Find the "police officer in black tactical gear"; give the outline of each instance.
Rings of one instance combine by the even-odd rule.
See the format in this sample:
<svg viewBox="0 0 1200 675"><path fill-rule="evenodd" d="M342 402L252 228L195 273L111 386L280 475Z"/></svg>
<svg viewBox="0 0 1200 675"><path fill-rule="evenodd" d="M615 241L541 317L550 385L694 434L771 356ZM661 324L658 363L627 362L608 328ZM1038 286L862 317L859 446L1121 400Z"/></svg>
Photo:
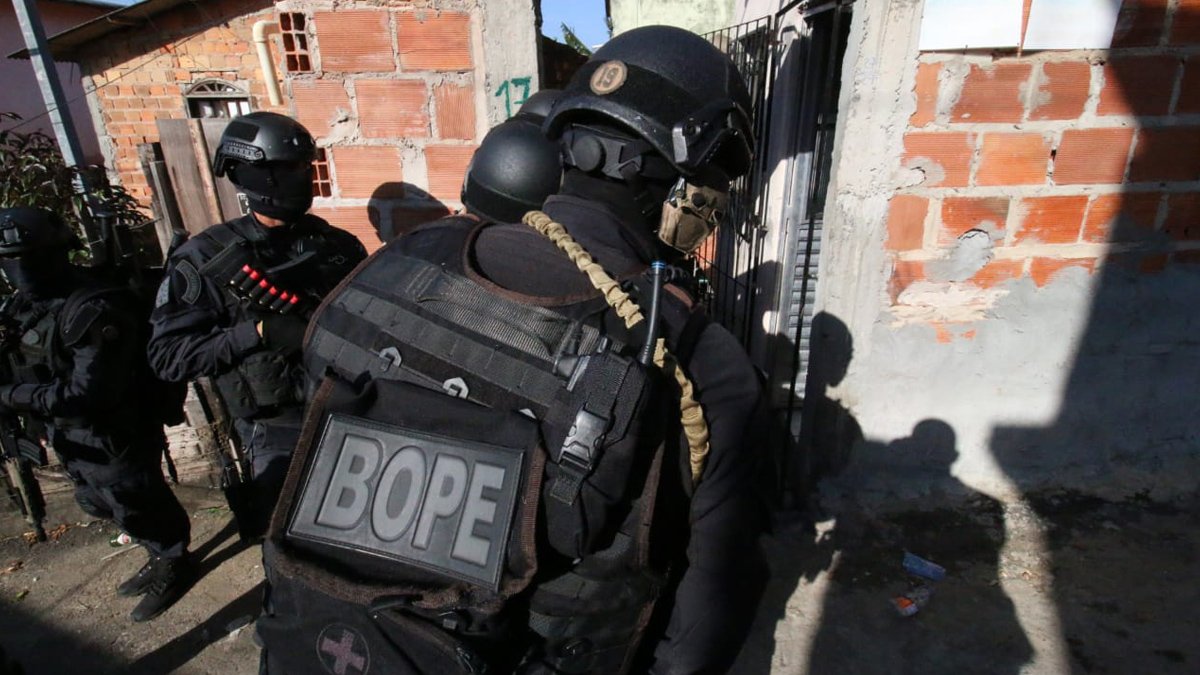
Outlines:
<svg viewBox="0 0 1200 675"><path fill-rule="evenodd" d="M540 208L546 198L560 190L562 176L562 164L558 144L546 138L541 132L541 126L559 92L555 90L542 90L531 96L512 117L490 130L472 157L465 176L461 200L468 211L482 218L496 222L518 222L526 212Z"/></svg>
<svg viewBox="0 0 1200 675"><path fill-rule="evenodd" d="M234 420L235 429L250 460L252 477L246 504L232 504L244 539L260 536L274 503L298 436L304 384L298 370L300 345L308 317L326 294L365 257L364 247L354 236L311 214L314 141L308 130L292 119L275 113L256 112L233 119L223 133L215 158L215 175L227 177L245 195L251 214L210 228L191 238L171 255L152 319L153 332L149 347L150 363L161 378L178 382L204 376L212 377Z"/></svg>
<svg viewBox="0 0 1200 675"><path fill-rule="evenodd" d="M144 596L130 616L137 622L158 616L180 598L196 579L196 569L188 550L190 527L188 516L164 480L160 464L166 448L162 420L153 414L155 385L143 353L147 330L135 299L127 289L114 288L69 262L68 253L80 243L59 216L42 209L18 207L0 209L0 268L15 291L3 305L5 371L13 380L0 386L0 411L17 413L25 419L27 431L41 427L74 483L77 502L88 515L112 520L151 553L149 561L117 590L121 596Z"/></svg>
<svg viewBox="0 0 1200 675"><path fill-rule="evenodd" d="M707 673L726 672L739 651L767 574L756 542L764 513L754 485L762 398L756 375L736 339L703 316L666 262L683 258L709 235L723 216L729 182L750 169L752 144L746 88L730 60L702 38L679 29L657 26L628 31L600 48L555 101L543 129L561 145L566 168L560 192L518 223L493 222L472 213L435 220L390 243L344 282L314 317L304 349L305 369L319 383L307 407L305 430L264 547L270 602L257 624L267 673Z"/></svg>

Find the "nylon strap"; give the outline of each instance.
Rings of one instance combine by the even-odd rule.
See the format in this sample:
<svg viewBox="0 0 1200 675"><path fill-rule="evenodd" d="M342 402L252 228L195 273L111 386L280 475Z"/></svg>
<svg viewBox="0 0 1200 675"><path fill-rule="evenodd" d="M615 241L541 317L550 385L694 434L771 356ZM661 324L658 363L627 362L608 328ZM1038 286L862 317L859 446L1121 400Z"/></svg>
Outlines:
<svg viewBox="0 0 1200 675"><path fill-rule="evenodd" d="M565 228L542 211L529 211L523 218L523 222L548 238L574 262L617 313L625 322L627 328L632 328L644 319L639 307L611 276L607 274L583 247L573 240ZM664 340L660 338L656 346L654 361L660 368L671 371L681 390L680 407L681 422L689 445L689 460L693 485L699 484L710 451L709 430L700 404L695 398L694 386L673 357L669 359Z"/></svg>

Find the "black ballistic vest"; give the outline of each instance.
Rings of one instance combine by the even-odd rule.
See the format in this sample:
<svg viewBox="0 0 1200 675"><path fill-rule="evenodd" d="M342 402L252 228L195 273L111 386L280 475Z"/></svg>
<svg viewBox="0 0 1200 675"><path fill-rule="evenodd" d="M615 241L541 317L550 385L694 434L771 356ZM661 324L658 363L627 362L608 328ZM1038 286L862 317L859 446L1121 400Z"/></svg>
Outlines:
<svg viewBox="0 0 1200 675"><path fill-rule="evenodd" d="M638 338L620 326L601 296L533 300L496 287L470 270L468 251L481 226L471 218L451 217L427 227L413 244L404 238L380 250L327 297L309 327L304 367L317 384L306 413L304 429L264 549L271 590L268 612L258 623L269 672L507 673L512 672L627 673L667 574L666 564L655 550L666 535L658 495L684 481L678 445L678 398L655 369L643 367L632 358ZM669 527L685 533L686 521Z"/></svg>

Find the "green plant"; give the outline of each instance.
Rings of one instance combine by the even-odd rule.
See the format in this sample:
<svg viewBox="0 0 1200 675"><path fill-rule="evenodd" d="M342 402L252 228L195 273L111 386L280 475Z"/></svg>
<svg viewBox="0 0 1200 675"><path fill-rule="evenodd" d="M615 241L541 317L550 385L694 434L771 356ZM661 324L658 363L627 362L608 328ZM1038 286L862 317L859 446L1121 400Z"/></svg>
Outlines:
<svg viewBox="0 0 1200 675"><path fill-rule="evenodd" d="M565 23L560 24L565 44L584 56L591 56L593 52L577 35L573 29Z"/></svg>
<svg viewBox="0 0 1200 675"><path fill-rule="evenodd" d="M10 129L0 129L0 207L29 206L45 208L60 214L86 242L81 216L88 213L94 220L98 216L110 217L134 231L145 230L148 222L138 203L123 187L109 183L102 167L85 167L67 166L54 140L40 131L23 133ZM18 114L0 111L0 124L22 119ZM90 191L86 197L77 191L76 180L85 177Z"/></svg>

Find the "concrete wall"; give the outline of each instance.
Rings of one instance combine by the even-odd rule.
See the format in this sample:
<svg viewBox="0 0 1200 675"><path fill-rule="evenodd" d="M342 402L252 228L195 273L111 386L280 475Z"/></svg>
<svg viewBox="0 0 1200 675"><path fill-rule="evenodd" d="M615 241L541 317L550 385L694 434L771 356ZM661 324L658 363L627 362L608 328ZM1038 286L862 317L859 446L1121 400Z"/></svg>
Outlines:
<svg viewBox="0 0 1200 675"><path fill-rule="evenodd" d="M7 59L0 56L0 112L15 112L25 120L37 118L46 111L31 62L27 60ZM75 124L86 162L100 164L103 160L80 79L79 66L73 63L58 63L57 67L64 94L69 102L70 116ZM47 37L104 14L113 9L98 6L64 2L44 1L37 3ZM24 43L20 27L11 2L0 3L0 42L6 54L19 49ZM19 124L18 132L25 133L37 130L54 137L49 117L44 116L27 124L7 122L0 123L0 127L11 128Z"/></svg>
<svg viewBox="0 0 1200 675"><path fill-rule="evenodd" d="M161 36L123 30L82 58L97 91L95 102L114 171L137 198L148 199L148 189L137 158L137 144L158 140L155 119L187 117L183 94L191 84L211 77L228 81L250 92L252 109L271 110L251 40L251 26L259 19L277 20L283 12L302 22L310 68L288 68L277 37L272 43L286 101L277 111L296 116L315 136L324 153L330 176L329 195L316 198L313 212L358 235L371 248L379 246L381 236L391 236L456 207L465 169L477 143L493 123L502 120L538 87L533 6L528 0L478 1L321 0L219 0L198 9L188 4L155 18L157 29L175 37L167 50Z"/></svg>
<svg viewBox="0 0 1200 675"><path fill-rule="evenodd" d="M661 24L677 26L701 34L727 27L733 24L735 5L735 0L610 0L610 14L615 35L640 26Z"/></svg>
<svg viewBox="0 0 1200 675"><path fill-rule="evenodd" d="M1195 304L1200 282L1200 2L1125 3L1113 50L1027 53L918 53L921 2L857 3L846 61L818 301L820 329L814 341L808 412L818 439L818 463L835 475L829 489L895 508L972 488L1009 499L1040 488L1070 488L1112 496L1142 492L1160 496L1194 488L1200 456L1194 389L1200 370Z"/></svg>

